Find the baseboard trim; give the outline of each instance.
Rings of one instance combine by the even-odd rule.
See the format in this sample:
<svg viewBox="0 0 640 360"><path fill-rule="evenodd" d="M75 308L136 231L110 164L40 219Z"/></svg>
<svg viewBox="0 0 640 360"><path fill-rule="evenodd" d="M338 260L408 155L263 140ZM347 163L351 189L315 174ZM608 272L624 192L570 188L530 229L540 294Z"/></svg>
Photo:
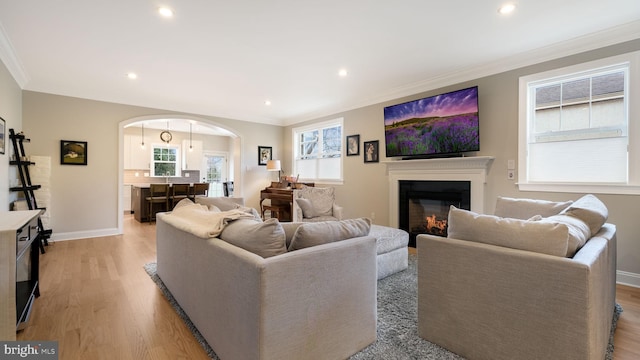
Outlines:
<svg viewBox="0 0 640 360"><path fill-rule="evenodd" d="M49 240L56 241L79 240L89 238L90 238L119 235L120 234L117 228L111 228L107 229L102 229L86 231L71 232L63 233L58 233L54 232Z"/></svg>
<svg viewBox="0 0 640 360"><path fill-rule="evenodd" d="M640 288L640 274L622 271L617 271L616 274L616 282L619 284L635 287Z"/></svg>

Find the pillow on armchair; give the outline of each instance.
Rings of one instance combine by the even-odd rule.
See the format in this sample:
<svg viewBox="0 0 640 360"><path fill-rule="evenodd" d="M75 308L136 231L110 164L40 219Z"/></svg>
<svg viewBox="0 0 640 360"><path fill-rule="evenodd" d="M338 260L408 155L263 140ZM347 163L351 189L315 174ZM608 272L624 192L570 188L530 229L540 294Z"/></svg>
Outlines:
<svg viewBox="0 0 640 360"><path fill-rule="evenodd" d="M308 221L315 221L338 220L342 219L342 208L335 204L335 197L334 188L307 187L299 190L294 190L293 222Z"/></svg>

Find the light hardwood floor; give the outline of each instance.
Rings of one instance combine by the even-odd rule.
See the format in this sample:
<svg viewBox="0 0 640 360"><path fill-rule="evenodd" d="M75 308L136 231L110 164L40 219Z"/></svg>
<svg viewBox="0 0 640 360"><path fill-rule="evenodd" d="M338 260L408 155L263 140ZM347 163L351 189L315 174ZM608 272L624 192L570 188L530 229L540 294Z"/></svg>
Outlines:
<svg viewBox="0 0 640 360"><path fill-rule="evenodd" d="M18 340L54 340L59 342L59 359L208 359L204 351L143 269L144 264L155 261L155 225L137 223L132 216L125 216L125 235L52 243L41 257L40 289L42 296L36 299L30 326L18 334ZM640 289L618 285L617 290L617 301L624 309L615 334L614 360L640 359Z"/></svg>

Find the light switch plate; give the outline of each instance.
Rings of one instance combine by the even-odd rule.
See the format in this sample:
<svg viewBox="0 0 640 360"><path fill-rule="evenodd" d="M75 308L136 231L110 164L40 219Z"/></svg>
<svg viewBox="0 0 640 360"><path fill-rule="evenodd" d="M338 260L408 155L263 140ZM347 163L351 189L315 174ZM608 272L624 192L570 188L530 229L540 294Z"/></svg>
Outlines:
<svg viewBox="0 0 640 360"><path fill-rule="evenodd" d="M507 165L507 169L510 170L515 170L515 160L508 160Z"/></svg>

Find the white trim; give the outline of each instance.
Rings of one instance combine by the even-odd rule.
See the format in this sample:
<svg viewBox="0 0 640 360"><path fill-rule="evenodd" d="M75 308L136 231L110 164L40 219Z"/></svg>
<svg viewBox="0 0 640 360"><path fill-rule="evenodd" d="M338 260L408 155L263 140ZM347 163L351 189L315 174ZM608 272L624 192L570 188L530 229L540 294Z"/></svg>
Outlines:
<svg viewBox="0 0 640 360"><path fill-rule="evenodd" d="M49 241L57 241L78 240L90 238L100 237L113 236L122 234L123 233L117 229L119 228L109 228L107 229L103 229L83 231L62 233L58 233L54 232L51 237Z"/></svg>
<svg viewBox="0 0 640 360"><path fill-rule="evenodd" d="M488 169L495 157L483 156L477 157L468 157L433 159L400 160L394 161L382 161L387 167L389 183L389 223L391 227L399 227L399 209L398 204L400 180L425 180L448 181L471 181L471 211L478 213L484 213L484 201L485 187Z"/></svg>
<svg viewBox="0 0 640 360"><path fill-rule="evenodd" d="M619 284L635 287L640 288L640 274L622 271L617 270L619 271L616 271L616 283Z"/></svg>
<svg viewBox="0 0 640 360"><path fill-rule="evenodd" d="M576 193L625 194L640 194L640 168L635 164L640 154L640 148L637 143L637 139L640 135L640 126L632 119L640 113L640 106L633 101L640 89L640 83L634 80L640 72L640 51L633 51L628 53L613 56L523 76L519 78L518 111L518 181L517 186L520 191L538 191ZM625 87L625 95L628 105L628 115L627 132L629 139L628 148L628 183L612 183L608 184L600 183L554 183L528 182L528 174L529 126L530 116L529 111L530 91L529 84L540 80L566 77L595 69L616 66L625 63L629 64L627 89Z"/></svg>
<svg viewBox="0 0 640 360"><path fill-rule="evenodd" d="M333 107L306 114L302 117L290 119L283 124L285 126L359 108L425 92L460 83L513 70L540 63L633 40L640 38L640 19L632 22L613 27L599 32L593 33L518 54L496 61L444 74L438 77L433 77L410 84L391 89L387 92L375 98L364 99L346 108Z"/></svg>
<svg viewBox="0 0 640 360"><path fill-rule="evenodd" d="M20 88L23 89L29 81L29 77L25 69L20 60L19 60L2 24L0 22L0 58L7 68L9 72L17 83Z"/></svg>

